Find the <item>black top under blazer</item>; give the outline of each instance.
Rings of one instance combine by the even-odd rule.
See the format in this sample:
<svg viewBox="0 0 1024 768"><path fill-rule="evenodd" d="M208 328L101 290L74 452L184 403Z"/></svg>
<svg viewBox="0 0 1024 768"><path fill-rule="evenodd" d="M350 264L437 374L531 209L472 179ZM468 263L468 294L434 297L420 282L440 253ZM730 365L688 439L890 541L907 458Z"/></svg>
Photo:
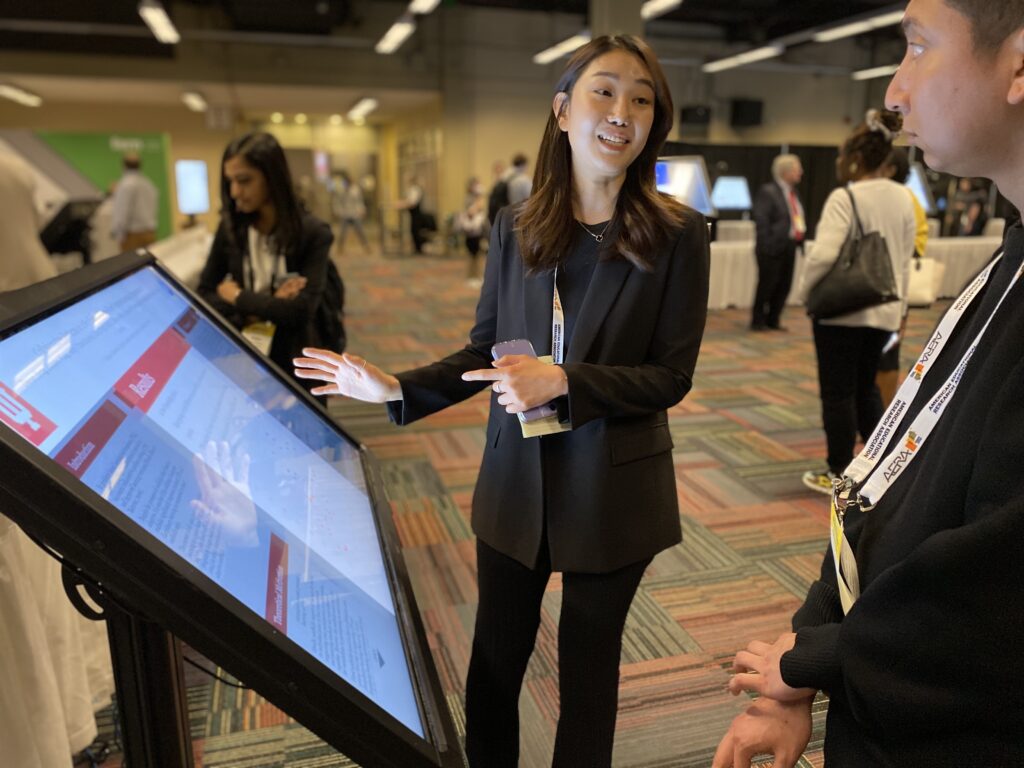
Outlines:
<svg viewBox="0 0 1024 768"><path fill-rule="evenodd" d="M493 392L483 459L472 503L472 527L479 540L530 568L536 564L545 522L552 567L556 571L605 573L649 557L681 540L671 436L665 412L689 391L706 320L709 273L709 247L705 219L687 208L683 226L671 235L649 274L620 258L601 260L596 266L563 363L570 393L558 405L573 431L537 438L523 439L516 414L507 414ZM514 210L503 208L492 230L482 289L468 346L438 362L398 375L404 400L387 404L392 420L404 425L474 395L488 384L460 380L463 372L492 366L491 346L498 341L528 338L539 355L551 354L553 271L527 276L513 229Z"/></svg>
<svg viewBox="0 0 1024 768"><path fill-rule="evenodd" d="M779 184L773 181L760 186L755 196L752 213L756 228L755 252L758 257L773 257L787 254L794 243L790 236L791 226L791 214L789 205Z"/></svg>
<svg viewBox="0 0 1024 768"><path fill-rule="evenodd" d="M294 299L278 299L266 292L252 292L243 282L249 246L246 232L238 243L230 236L222 222L216 234L199 282L198 294L237 327L242 327L247 317L252 316L273 322L276 327L270 351L269 358L287 372L291 372L293 358L299 357L304 346L320 346L324 343L315 323L316 311L323 297L327 276L327 266L333 235L328 224L307 213L303 214L298 244L285 256L277 278L288 272L298 273L307 279L306 287ZM216 288L229 273L243 289L233 306L219 297Z"/></svg>

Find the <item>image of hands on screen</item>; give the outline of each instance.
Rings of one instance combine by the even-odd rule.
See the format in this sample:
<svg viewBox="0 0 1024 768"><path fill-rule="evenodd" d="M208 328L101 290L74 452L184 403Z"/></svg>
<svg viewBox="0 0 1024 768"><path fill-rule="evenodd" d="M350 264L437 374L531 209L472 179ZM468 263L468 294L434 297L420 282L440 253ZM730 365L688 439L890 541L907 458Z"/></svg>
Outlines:
<svg viewBox="0 0 1024 768"><path fill-rule="evenodd" d="M0 429L13 430L241 603L417 734L425 735L358 450L233 339L204 317L189 299L152 268L144 268L36 323L0 339Z"/></svg>

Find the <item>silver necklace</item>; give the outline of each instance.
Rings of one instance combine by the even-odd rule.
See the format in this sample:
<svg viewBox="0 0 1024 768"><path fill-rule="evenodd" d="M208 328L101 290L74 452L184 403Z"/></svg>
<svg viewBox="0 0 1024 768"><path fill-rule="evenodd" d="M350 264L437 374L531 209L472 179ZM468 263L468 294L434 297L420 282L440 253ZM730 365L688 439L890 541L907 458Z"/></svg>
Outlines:
<svg viewBox="0 0 1024 768"><path fill-rule="evenodd" d="M585 232L595 239L595 241L599 243L603 242L604 236L611 224L611 219L607 222L605 226L599 234L596 234L589 229L585 224L577 219L577 222Z"/></svg>

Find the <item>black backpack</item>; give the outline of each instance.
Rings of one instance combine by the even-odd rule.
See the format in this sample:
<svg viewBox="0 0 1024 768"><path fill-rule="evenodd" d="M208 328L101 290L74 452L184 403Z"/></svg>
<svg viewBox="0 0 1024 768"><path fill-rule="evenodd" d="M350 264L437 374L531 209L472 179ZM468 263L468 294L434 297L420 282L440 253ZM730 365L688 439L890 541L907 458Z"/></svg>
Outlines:
<svg viewBox="0 0 1024 768"><path fill-rule="evenodd" d="M508 181L504 179L499 179L491 189L488 200L488 220L493 224L500 209L506 206L510 203L508 185Z"/></svg>
<svg viewBox="0 0 1024 768"><path fill-rule="evenodd" d="M315 316L316 327L320 337L320 342L325 348L340 354L346 349L347 338L343 322L344 308L344 284L335 264L330 258L327 263L327 272L323 295Z"/></svg>

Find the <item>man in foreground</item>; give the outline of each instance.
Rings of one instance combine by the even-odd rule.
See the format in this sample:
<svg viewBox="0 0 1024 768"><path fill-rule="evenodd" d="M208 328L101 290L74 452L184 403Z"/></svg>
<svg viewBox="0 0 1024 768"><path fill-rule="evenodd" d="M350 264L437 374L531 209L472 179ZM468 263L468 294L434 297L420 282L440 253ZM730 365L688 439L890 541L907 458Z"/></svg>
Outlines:
<svg viewBox="0 0 1024 768"><path fill-rule="evenodd" d="M1024 709L1018 690L1024 667L1019 650L1024 647L1024 556L1024 471L1024 286L1020 280L1024 258L1024 231L1019 223L1008 230L1001 253L950 308L862 454L848 466L834 493L831 542L819 576L793 619L793 630L772 643L753 641L735 657L731 692L756 692L761 696L735 720L716 751L713 768L748 768L754 754L773 753L776 768L792 767L806 746L811 732L811 702L818 689L830 694L825 743L826 766L907 766L1024 765L1024 742L1019 731ZM887 106L903 113L905 134L931 167L957 175L991 178L1018 209L1024 201L1024 0L910 0L903 23L908 51L887 92Z"/></svg>

